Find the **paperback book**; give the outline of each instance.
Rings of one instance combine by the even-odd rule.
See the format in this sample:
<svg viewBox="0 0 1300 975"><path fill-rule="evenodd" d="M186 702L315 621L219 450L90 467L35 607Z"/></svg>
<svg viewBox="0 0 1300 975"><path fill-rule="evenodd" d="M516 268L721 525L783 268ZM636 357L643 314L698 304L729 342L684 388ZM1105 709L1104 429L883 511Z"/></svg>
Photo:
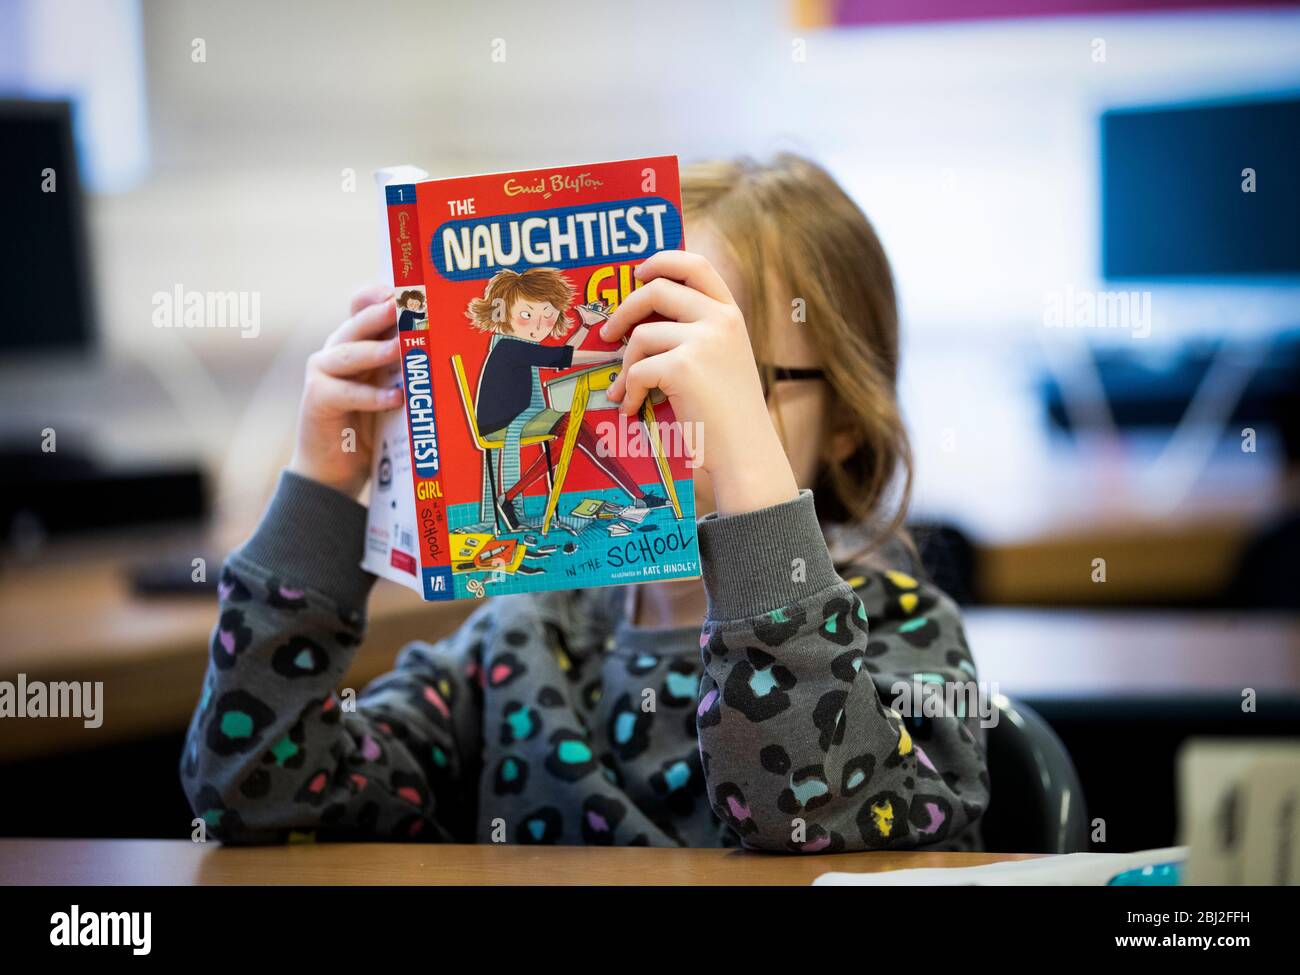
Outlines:
<svg viewBox="0 0 1300 975"><path fill-rule="evenodd" d="M410 168L380 171L388 255L397 309L404 407L377 419L364 568L439 600L694 577L700 575L691 468L701 446L698 433L679 423L662 392L652 391L636 417L624 417L606 393L621 370L624 345L602 340L598 328L638 285L632 269L656 252L684 245L677 160L671 156L448 179L417 179Z"/></svg>

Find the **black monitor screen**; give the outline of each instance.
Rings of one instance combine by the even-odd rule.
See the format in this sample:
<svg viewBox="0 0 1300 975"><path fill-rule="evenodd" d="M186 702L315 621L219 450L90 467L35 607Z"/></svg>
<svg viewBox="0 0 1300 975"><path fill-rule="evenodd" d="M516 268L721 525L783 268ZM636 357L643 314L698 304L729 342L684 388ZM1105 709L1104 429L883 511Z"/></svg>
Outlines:
<svg viewBox="0 0 1300 975"><path fill-rule="evenodd" d="M0 357L8 358L27 352L81 348L90 344L92 333L90 284L84 236L82 197L72 134L70 108L66 102L0 101L0 198L3 202L3 259L0 263L0 291L5 297L5 314L0 316Z"/></svg>
<svg viewBox="0 0 1300 975"><path fill-rule="evenodd" d="M1300 274L1300 98L1287 98L1168 108L1115 110L1103 114L1101 124L1102 271L1106 278L1289 276Z"/></svg>

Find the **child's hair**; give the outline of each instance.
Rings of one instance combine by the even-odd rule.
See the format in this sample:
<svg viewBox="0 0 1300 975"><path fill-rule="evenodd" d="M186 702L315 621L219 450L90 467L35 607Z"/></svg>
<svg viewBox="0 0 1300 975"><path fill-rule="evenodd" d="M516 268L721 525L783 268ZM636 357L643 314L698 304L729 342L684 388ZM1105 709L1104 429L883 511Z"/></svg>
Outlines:
<svg viewBox="0 0 1300 975"><path fill-rule="evenodd" d="M412 299L416 300L423 306L425 299L424 294L417 290L408 290L401 293L397 301L398 308L404 308L407 302Z"/></svg>
<svg viewBox="0 0 1300 975"><path fill-rule="evenodd" d="M548 268L531 268L521 274L510 270L502 270L492 277L482 297L473 299L468 304L466 315L473 327L490 332L508 332L510 310L516 301L521 299L537 302L548 302L560 312L551 333L552 337L562 337L569 329L568 311L577 297L574 289L563 272Z"/></svg>
<svg viewBox="0 0 1300 975"><path fill-rule="evenodd" d="M686 216L711 224L730 247L742 281L746 317L760 371L769 385L774 380L774 367L791 364L771 361L771 326L795 298L802 299L805 327L821 361L830 390L835 428L850 434L858 447L845 460L825 462L814 488L822 522L860 527L870 534L858 557L896 539L912 548L903 524L911 491L912 454L895 395L900 347L894 284L884 250L865 215L825 170L804 158L784 153L767 164L746 159L702 162L683 169L682 196ZM897 479L892 511L882 510Z"/></svg>

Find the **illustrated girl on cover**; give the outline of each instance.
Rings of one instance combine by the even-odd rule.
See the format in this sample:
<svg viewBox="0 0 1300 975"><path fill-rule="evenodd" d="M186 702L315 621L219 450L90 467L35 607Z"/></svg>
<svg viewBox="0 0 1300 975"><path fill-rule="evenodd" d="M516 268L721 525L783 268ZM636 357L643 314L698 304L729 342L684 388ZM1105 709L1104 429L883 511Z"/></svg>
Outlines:
<svg viewBox="0 0 1300 975"><path fill-rule="evenodd" d="M620 358L623 351L579 351L592 323L585 321L574 329L564 346L541 345L546 337L562 338L571 326L567 316L575 301L574 288L562 272L547 268L533 268L520 273L503 269L490 280L483 296L470 301L466 314L473 327L492 334L490 349L482 370L476 408L478 426L485 436L505 429L505 442L500 452L500 485L514 485L492 500L499 518L510 532L524 528L514 501L546 472L545 458L541 458L520 474L520 442L525 426L547 408L538 369L564 369L576 364L595 363ZM631 496L635 507L652 508L667 505L667 498L643 491L615 456L601 456L597 449L598 437L583 422L578 433L577 447L617 485ZM562 440L568 425L568 414L561 415L547 431Z"/></svg>
<svg viewBox="0 0 1300 975"><path fill-rule="evenodd" d="M424 293L420 290L413 289L404 291L398 296L397 305L400 310L398 321L399 332L427 328L427 316Z"/></svg>

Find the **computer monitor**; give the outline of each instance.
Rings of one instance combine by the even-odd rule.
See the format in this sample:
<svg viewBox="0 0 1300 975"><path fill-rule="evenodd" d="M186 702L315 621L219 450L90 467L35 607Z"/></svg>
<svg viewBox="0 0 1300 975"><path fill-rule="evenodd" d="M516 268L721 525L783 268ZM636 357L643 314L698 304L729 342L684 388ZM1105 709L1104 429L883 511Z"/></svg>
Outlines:
<svg viewBox="0 0 1300 975"><path fill-rule="evenodd" d="M0 289L7 306L0 318L0 360L12 360L34 353L69 352L89 352L95 334L90 264L87 249L83 200L72 129L72 110L68 101L0 100L0 185L3 189L3 258L0 262Z"/></svg>
<svg viewBox="0 0 1300 975"><path fill-rule="evenodd" d="M1101 214L1102 272L1107 279L1219 280L1248 284L1251 279L1300 279L1300 96L1290 95L1187 105L1132 108L1108 111L1101 116Z"/></svg>

